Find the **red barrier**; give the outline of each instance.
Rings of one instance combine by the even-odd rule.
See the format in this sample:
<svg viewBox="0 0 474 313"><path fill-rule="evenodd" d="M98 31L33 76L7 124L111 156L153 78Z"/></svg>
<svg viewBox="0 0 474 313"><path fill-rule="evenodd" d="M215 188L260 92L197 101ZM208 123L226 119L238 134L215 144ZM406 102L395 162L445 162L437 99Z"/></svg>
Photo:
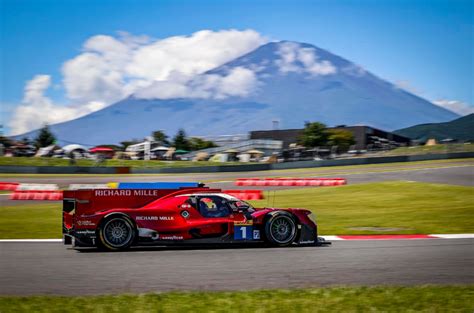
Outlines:
<svg viewBox="0 0 474 313"><path fill-rule="evenodd" d="M223 190L223 193L225 193L233 196L239 199L244 200L257 200L264 199L264 196L262 190Z"/></svg>
<svg viewBox="0 0 474 313"><path fill-rule="evenodd" d="M16 190L19 185L19 183L13 182L0 182L0 190L5 191L12 191Z"/></svg>
<svg viewBox="0 0 474 313"><path fill-rule="evenodd" d="M235 181L235 186L336 186L348 184L347 183L346 179L342 178L263 178L265 179L257 178L240 178Z"/></svg>
<svg viewBox="0 0 474 313"><path fill-rule="evenodd" d="M40 200L44 201L45 200L58 201L63 199L63 192L59 190L48 191L38 190L15 190L10 196L10 200Z"/></svg>

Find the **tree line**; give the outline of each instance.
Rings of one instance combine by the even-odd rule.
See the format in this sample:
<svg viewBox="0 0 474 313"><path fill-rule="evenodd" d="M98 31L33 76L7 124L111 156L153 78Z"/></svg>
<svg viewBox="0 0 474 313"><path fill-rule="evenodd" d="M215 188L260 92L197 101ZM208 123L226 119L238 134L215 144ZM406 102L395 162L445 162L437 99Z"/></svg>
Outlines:
<svg viewBox="0 0 474 313"><path fill-rule="evenodd" d="M170 140L168 135L166 135L162 130L153 131L151 135L154 141L162 145L175 147L178 150L194 151L199 150L216 147L218 146L214 142L195 137L188 137L183 129L179 129L175 136ZM37 148L46 147L57 143L57 139L50 129L48 125L44 125L39 131L37 136L32 140L26 137L19 141L26 145L33 145ZM112 144L102 144L97 146L104 147L108 147L117 150L125 150L130 145L142 142L141 140L135 139L137 140L122 141L120 146ZM5 147L9 147L13 145L13 142L8 138L0 135L0 143L4 144Z"/></svg>
<svg viewBox="0 0 474 313"><path fill-rule="evenodd" d="M306 122L303 132L298 141L298 143L308 148L312 148L326 146L337 146L339 151L347 151L351 145L355 144L355 139L353 134L349 131L342 129L328 129L326 125L322 123L318 122Z"/></svg>

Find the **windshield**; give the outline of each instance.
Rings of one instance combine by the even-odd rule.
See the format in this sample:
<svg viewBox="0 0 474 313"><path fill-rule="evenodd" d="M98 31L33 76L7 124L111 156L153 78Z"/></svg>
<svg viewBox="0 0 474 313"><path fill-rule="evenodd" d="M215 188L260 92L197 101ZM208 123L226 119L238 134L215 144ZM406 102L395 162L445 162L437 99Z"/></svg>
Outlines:
<svg viewBox="0 0 474 313"><path fill-rule="evenodd" d="M235 200L229 201L229 204L234 211L237 211L241 210L242 211L253 212L255 211L253 207L248 203L242 200L237 200L239 199Z"/></svg>

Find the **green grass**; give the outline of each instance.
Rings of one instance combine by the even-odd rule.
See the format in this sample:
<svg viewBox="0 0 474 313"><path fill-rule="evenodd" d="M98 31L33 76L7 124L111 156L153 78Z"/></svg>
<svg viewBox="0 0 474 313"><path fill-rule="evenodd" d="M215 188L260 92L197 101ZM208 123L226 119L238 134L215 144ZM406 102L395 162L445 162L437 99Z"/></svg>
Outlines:
<svg viewBox="0 0 474 313"><path fill-rule="evenodd" d="M294 207L311 209L317 216L320 233L324 235L365 234L417 234L456 233L474 233L474 188L469 187L399 181L401 182L391 182L350 185L339 187L323 187L277 191L273 198L273 192L266 192L267 199L251 202L256 206L272 206L285 208ZM55 203L35 204L21 205L0 208L0 238L61 238L61 204ZM392 228L395 230L371 230L357 229L360 227L371 227Z"/></svg>
<svg viewBox="0 0 474 313"><path fill-rule="evenodd" d="M62 211L61 204L55 203L51 203L37 204L32 202L31 205L20 205L0 207L0 239L27 238L27 239L34 238L42 239L47 238L61 238L62 224Z"/></svg>
<svg viewBox="0 0 474 313"><path fill-rule="evenodd" d="M325 235L360 234L374 234L382 232L367 230L354 230L353 227L376 227L399 228L394 231L384 233L411 234L459 233L474 233L474 188L470 187L400 181L390 182L350 185L339 187L325 187L276 191L273 200L273 192L265 192L267 199L251 202L256 206L265 206L306 208L311 210L316 214L320 233Z"/></svg>
<svg viewBox="0 0 474 313"><path fill-rule="evenodd" d="M0 312L6 313L11 312L335 312L429 312L472 312L474 307L474 286L419 286L415 287L338 287L307 289L243 291L237 292L175 292L154 294L97 296L81 297L42 296L18 297L0 297Z"/></svg>
<svg viewBox="0 0 474 313"><path fill-rule="evenodd" d="M105 164L98 165L94 160L82 159L77 159L75 166L105 166L110 167L114 166L148 168L177 167L209 166L236 165L248 164L250 163L228 162L224 163L218 162L201 161L197 162L187 161L159 161L151 160L153 161L135 160L114 160L116 159L106 160ZM22 157L0 157L0 166L70 166L69 159L51 158Z"/></svg>
<svg viewBox="0 0 474 313"><path fill-rule="evenodd" d="M396 148L396 149L381 153L381 154L386 155L404 155L427 154L439 154L443 153L466 152L474 152L474 144L438 144L431 146L422 146L404 147Z"/></svg>

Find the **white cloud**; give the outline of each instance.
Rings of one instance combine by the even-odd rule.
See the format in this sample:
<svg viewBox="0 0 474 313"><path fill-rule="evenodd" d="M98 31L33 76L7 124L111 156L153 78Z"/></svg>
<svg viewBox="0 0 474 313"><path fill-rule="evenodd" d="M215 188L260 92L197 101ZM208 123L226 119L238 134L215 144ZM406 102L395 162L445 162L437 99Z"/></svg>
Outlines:
<svg viewBox="0 0 474 313"><path fill-rule="evenodd" d="M423 92L422 92L417 88L412 85L409 81L405 80L399 80L394 82L394 86L399 89L402 89L418 96L423 97Z"/></svg>
<svg viewBox="0 0 474 313"><path fill-rule="evenodd" d="M221 98L246 95L255 89L257 82L254 71L243 68L236 68L224 75L199 75L221 65L255 49L269 40L253 30L240 31L232 29L218 31L202 30L187 36L175 36L163 39L152 39L146 36L135 36L122 32L116 37L104 35L93 36L86 41L80 54L64 63L62 67L62 82L70 105L66 106L55 105L44 93L51 83L49 75L38 75L26 85L23 103L18 106L11 122L12 133L20 133L41 127L44 122L55 123L75 118L106 106L133 94L137 96L163 98L182 97Z"/></svg>
<svg viewBox="0 0 474 313"><path fill-rule="evenodd" d="M44 95L45 91L50 87L51 79L49 75L36 75L33 79L27 82L24 91L24 97L21 105L17 107L13 115L13 118L10 123L11 131L13 135L23 133L42 126L46 123L50 124L70 120L100 109L104 107L105 103L97 101L92 101L80 106L62 106L54 104L51 99Z"/></svg>
<svg viewBox="0 0 474 313"><path fill-rule="evenodd" d="M439 99L441 100L437 100L433 101L434 104L454 112L460 115L467 115L473 113L474 113L474 106L472 106L468 104L461 101L453 100Z"/></svg>
<svg viewBox="0 0 474 313"><path fill-rule="evenodd" d="M469 114L474 113L474 106L464 102L456 100L439 99L431 101L431 103L458 114L463 116ZM425 93L421 91L410 83L409 81L405 80L399 80L394 83L395 88L401 89L426 99L428 98Z"/></svg>
<svg viewBox="0 0 474 313"><path fill-rule="evenodd" d="M102 35L91 37L84 45L84 52L63 65L64 84L68 97L75 100L84 101L99 99L109 104L134 93L143 88L155 85L172 87L170 91L161 91L167 97L175 93L173 87L179 85L180 81L176 82L173 78L184 76L190 79L194 76L214 68L252 50L266 42L265 38L253 30L240 31L236 30L227 30L215 31L203 30L188 36L175 36L163 39L153 40L146 37L134 37L123 33L118 38Z"/></svg>
<svg viewBox="0 0 474 313"><path fill-rule="evenodd" d="M278 52L280 58L274 62L279 68L280 72L284 73L293 72L302 73L306 72L314 76L321 75L327 75L336 73L337 69L332 63L327 60L319 60L319 58L316 54L316 50L313 48L303 48L300 44L291 42L284 42L280 44Z"/></svg>
<svg viewBox="0 0 474 313"><path fill-rule="evenodd" d="M149 99L190 98L217 99L223 99L234 96L239 96L243 97L248 95L254 91L258 85L258 80L255 74L252 70L242 67L236 67L229 70L226 75L210 74L199 75L191 78L185 76L164 81L157 81L150 86L135 93L134 96L140 98Z"/></svg>

